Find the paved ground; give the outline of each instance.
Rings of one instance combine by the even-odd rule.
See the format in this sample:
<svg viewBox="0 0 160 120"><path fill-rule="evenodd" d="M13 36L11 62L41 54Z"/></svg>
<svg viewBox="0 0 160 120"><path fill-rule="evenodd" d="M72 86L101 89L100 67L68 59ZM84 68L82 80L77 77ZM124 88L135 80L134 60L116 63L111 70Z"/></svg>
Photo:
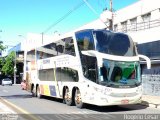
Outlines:
<svg viewBox="0 0 160 120"><path fill-rule="evenodd" d="M5 103L3 98L0 97L0 120L2 119L3 120L17 120L17 118L21 118L18 120L26 120L30 119L37 120L34 116L19 116L17 115L18 111L14 110L16 111L13 111L12 108L15 108L15 105L12 105L12 107L8 106L9 105ZM155 96L143 95L142 100L142 104L149 107L153 107L159 109L160 109L160 96ZM26 114L23 110L22 113ZM5 94L10 94L8 93L7 93ZM20 108L19 110L21 111ZM5 90L4 92L6 92Z"/></svg>
<svg viewBox="0 0 160 120"><path fill-rule="evenodd" d="M1 102L1 100L0 100L0 120L17 120L18 117L18 115L16 114L16 112L14 112L11 108L8 107L3 102ZM1 98L0 98L1 99Z"/></svg>
<svg viewBox="0 0 160 120"><path fill-rule="evenodd" d="M148 105L146 106L158 108L160 109L160 96L153 96L147 95L143 95L142 100L142 104L144 105Z"/></svg>
<svg viewBox="0 0 160 120"><path fill-rule="evenodd" d="M160 96L155 96L143 95L142 100L142 104L148 106L148 107L152 107L159 108L160 110ZM3 100L1 97L0 100L1 98L0 103L0 114L7 114L11 113L12 114L16 114L12 109L8 107L2 102Z"/></svg>
<svg viewBox="0 0 160 120"><path fill-rule="evenodd" d="M0 114L16 114L16 113L4 104L1 102L0 103Z"/></svg>

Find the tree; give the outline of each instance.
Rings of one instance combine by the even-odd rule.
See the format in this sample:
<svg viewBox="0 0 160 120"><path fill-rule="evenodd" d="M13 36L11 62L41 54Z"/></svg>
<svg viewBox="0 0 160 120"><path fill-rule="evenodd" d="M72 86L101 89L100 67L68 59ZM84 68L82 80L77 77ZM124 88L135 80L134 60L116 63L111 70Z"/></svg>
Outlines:
<svg viewBox="0 0 160 120"><path fill-rule="evenodd" d="M0 56L1 56L3 50L4 51L6 48L7 47L3 45L3 41L0 41ZM0 58L0 73L5 62L4 58L3 57L0 57Z"/></svg>
<svg viewBox="0 0 160 120"><path fill-rule="evenodd" d="M5 58L1 57L0 60L0 72L2 68L5 63Z"/></svg>
<svg viewBox="0 0 160 120"><path fill-rule="evenodd" d="M14 66L15 56L15 52L13 51L5 58L5 62L2 68L2 72L3 74L13 76L14 74Z"/></svg>
<svg viewBox="0 0 160 120"><path fill-rule="evenodd" d="M3 45L3 41L0 41L0 52L1 52L6 49L6 46Z"/></svg>

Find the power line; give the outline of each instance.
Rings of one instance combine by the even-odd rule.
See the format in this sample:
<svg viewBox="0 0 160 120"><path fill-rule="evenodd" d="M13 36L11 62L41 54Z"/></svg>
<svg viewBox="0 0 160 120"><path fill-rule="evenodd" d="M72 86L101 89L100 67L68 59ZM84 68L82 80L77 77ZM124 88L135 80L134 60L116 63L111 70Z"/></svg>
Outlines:
<svg viewBox="0 0 160 120"><path fill-rule="evenodd" d="M55 26L67 17L73 12L86 3L83 1L77 5L70 10L63 16L60 18L54 23L50 26L44 31L43 30L42 35L47 32L52 28Z"/></svg>
<svg viewBox="0 0 160 120"><path fill-rule="evenodd" d="M96 11L87 1L88 0L83 0L84 2L85 4L86 2L86 6L87 5L89 9L91 9L92 12L99 17L99 15ZM103 21L101 18L99 18L102 23L107 27L108 27Z"/></svg>
<svg viewBox="0 0 160 120"><path fill-rule="evenodd" d="M96 11L87 1L88 0L83 0L86 4L88 7L89 8L90 8L93 13L99 16L99 15Z"/></svg>

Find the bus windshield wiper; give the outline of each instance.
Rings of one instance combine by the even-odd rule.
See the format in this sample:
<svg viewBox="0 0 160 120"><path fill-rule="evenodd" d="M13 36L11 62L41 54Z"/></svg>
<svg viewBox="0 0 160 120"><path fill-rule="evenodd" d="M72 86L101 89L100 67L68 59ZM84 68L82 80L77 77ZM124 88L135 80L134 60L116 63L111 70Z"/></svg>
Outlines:
<svg viewBox="0 0 160 120"><path fill-rule="evenodd" d="M135 82L135 86L137 86L141 83L137 83L135 80L134 84Z"/></svg>
<svg viewBox="0 0 160 120"><path fill-rule="evenodd" d="M106 85L107 87L111 87L115 84L111 83Z"/></svg>

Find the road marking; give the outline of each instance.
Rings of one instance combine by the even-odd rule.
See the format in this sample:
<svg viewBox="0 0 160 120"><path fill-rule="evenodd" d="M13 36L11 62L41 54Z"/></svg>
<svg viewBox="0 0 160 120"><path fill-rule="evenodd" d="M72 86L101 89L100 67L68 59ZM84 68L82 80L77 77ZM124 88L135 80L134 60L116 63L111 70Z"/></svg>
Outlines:
<svg viewBox="0 0 160 120"><path fill-rule="evenodd" d="M8 91L6 90L2 90L3 92L8 93Z"/></svg>
<svg viewBox="0 0 160 120"><path fill-rule="evenodd" d="M11 106L19 111L20 111L24 114L25 114L29 115L27 116L33 119L31 120L39 120L39 119L30 113L23 109L19 107L5 99L4 100L1 96L0 98L1 100L10 106Z"/></svg>

